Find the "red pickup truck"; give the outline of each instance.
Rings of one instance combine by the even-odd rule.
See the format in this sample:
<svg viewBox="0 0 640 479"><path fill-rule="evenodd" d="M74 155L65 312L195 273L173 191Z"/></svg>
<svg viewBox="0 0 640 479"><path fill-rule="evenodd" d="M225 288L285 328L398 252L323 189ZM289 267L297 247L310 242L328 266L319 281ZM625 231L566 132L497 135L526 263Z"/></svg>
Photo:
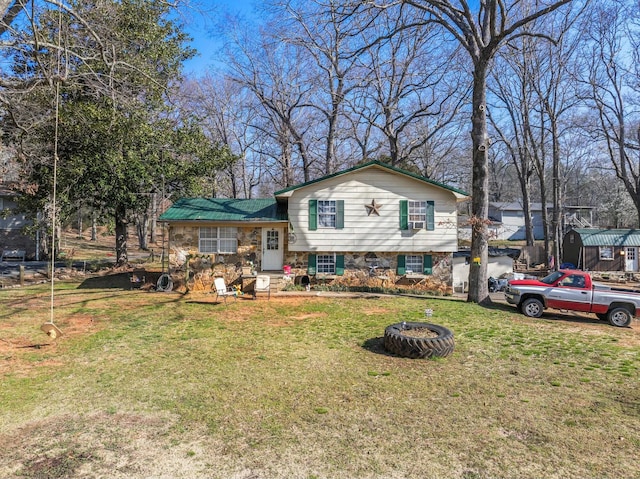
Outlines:
<svg viewBox="0 0 640 479"><path fill-rule="evenodd" d="M517 309L526 316L536 318L541 316L545 308L593 313L600 319L608 320L610 324L620 327L626 327L630 325L632 318L640 313L640 291L593 283L589 273L577 270L559 270L541 279L510 280L505 291L505 297L508 303L516 305Z"/></svg>

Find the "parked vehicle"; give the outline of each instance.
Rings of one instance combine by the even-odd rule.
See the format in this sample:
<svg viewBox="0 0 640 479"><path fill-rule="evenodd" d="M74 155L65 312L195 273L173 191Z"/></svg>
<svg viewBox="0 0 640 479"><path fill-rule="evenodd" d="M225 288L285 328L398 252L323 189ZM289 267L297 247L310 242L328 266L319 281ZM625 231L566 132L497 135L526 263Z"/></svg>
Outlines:
<svg viewBox="0 0 640 479"><path fill-rule="evenodd" d="M508 280L505 278L499 278L489 277L488 282L488 288L490 293L504 291L508 284Z"/></svg>
<svg viewBox="0 0 640 479"><path fill-rule="evenodd" d="M626 327L630 325L632 318L640 313L640 291L593 283L589 273L577 270L559 270L539 280L535 279L510 280L505 292L505 297L508 303L516 305L517 309L526 316L535 318L540 317L546 308L575 311L595 314L599 319L608 320L610 324L620 327Z"/></svg>

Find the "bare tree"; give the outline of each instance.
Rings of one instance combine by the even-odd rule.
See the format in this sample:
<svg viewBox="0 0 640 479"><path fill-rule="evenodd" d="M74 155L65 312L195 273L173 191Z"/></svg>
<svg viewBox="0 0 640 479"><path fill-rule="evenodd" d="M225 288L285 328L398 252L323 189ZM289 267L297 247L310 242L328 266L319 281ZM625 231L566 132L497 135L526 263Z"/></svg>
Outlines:
<svg viewBox="0 0 640 479"><path fill-rule="evenodd" d="M591 20L586 29L590 38L582 56L587 62L587 78L584 82L583 96L595 110L595 119L589 125L592 136L602 141L609 160L616 175L633 201L640 222L640 70L637 63L638 57L637 47L640 43L640 35L637 28L633 28L629 20L634 18L633 11L637 12L637 8L632 2L614 1L602 1L595 6Z"/></svg>
<svg viewBox="0 0 640 479"><path fill-rule="evenodd" d="M526 244L530 246L534 245L534 233L531 209L531 183L535 170L530 141L531 135L531 125L530 116L533 112L532 98L533 94L529 79L531 47L532 39L523 37L519 46L509 50L498 57L491 76L490 90L492 97L496 99L489 109L488 116L490 123L501 141L505 146L512 164L516 172L520 187L521 199L524 215Z"/></svg>
<svg viewBox="0 0 640 479"><path fill-rule="evenodd" d="M317 111L322 123L318 125L317 135L323 138L324 144L322 153L318 152L322 159L322 169L318 172L323 175L332 173L343 166L338 154L341 133L340 125L344 115L345 101L357 84L352 73L358 62L353 27L349 22L342 21L341 8L338 3L321 0L276 0L274 14L278 19L278 30L274 33L284 41L295 46L308 57L306 80L315 87L311 90L308 107Z"/></svg>
<svg viewBox="0 0 640 479"><path fill-rule="evenodd" d="M392 165L407 165L421 156L415 153L433 153L429 147L444 137L443 132L449 129L467 93L466 85L460 80L463 76L458 68L457 45L443 36L443 32L435 25L405 29L401 26L415 23L416 10L400 5L383 11L374 24L362 31L362 44L366 44L369 38L382 38L389 32L398 32L384 41L375 42L362 51L360 55L364 80L362 88L365 93L370 95L377 108L363 109L360 113L367 123L377 128L386 140L388 156ZM422 165L420 171L429 171L428 165ZM428 158L421 158L431 164ZM443 152L450 149L450 144Z"/></svg>
<svg viewBox="0 0 640 479"><path fill-rule="evenodd" d="M571 2L573 0L541 1L532 4L519 0L509 2L501 0L481 0L476 8L469 0L404 0L405 3L424 12L426 22L434 22L442 27L453 36L468 53L473 67L472 124L471 134L473 146L472 217L473 221L471 255L474 260L469 277L469 290L468 301L479 303L490 303L487 280L488 242L488 212L489 186L487 144L486 98L487 79L491 63L499 49L507 42L517 37L530 35L544 37L534 29L524 30L525 26L532 25L539 19Z"/></svg>
<svg viewBox="0 0 640 479"><path fill-rule="evenodd" d="M217 172L211 195L218 196L251 198L261 179L263 165L256 161L257 155L252 155L252 146L256 141L251 125L256 116L256 109L260 108L254 95L250 91L221 73L209 73L202 77L189 79L181 84L181 92L177 98L185 115L195 116L212 143L227 147L237 160L228 164L224 170Z"/></svg>
<svg viewBox="0 0 640 479"><path fill-rule="evenodd" d="M273 154L282 168L284 187L293 185L297 178L293 153L297 155L304 182L311 180L311 169L317 158L309 147L312 140L313 122L308 108L310 96L314 86L305 80L309 66L306 58L301 55L300 49L295 46L276 41L268 36L253 38L244 26L237 24L232 31L233 40L227 48L227 58L230 71L230 78L241 85L253 94L263 108L262 118L273 124L267 127L263 122L255 126L264 134L271 135L280 151ZM267 153L264 149L259 153Z"/></svg>

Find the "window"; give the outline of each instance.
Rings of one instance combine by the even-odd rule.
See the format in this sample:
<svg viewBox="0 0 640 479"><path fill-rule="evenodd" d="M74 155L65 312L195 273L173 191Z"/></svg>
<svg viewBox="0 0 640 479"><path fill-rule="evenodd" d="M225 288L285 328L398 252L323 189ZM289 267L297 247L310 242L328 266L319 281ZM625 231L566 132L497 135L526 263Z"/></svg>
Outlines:
<svg viewBox="0 0 640 479"><path fill-rule="evenodd" d="M599 252L600 260L612 260L614 259L613 252L613 247L609 246L600 246L599 248Z"/></svg>
<svg viewBox="0 0 640 479"><path fill-rule="evenodd" d="M405 262L406 272L408 273L412 272L413 273L422 274L423 270L423 259L422 255L407 255Z"/></svg>
<svg viewBox="0 0 640 479"><path fill-rule="evenodd" d="M397 260L397 269L396 271L398 275L403 275L411 273L429 275L433 274L433 259L431 255L427 254L423 255L398 255Z"/></svg>
<svg viewBox="0 0 640 479"><path fill-rule="evenodd" d="M570 275L566 277L561 281L561 285L564 286L582 288L586 287L585 286L585 280L583 276L579 275Z"/></svg>
<svg viewBox="0 0 640 479"><path fill-rule="evenodd" d="M324 254L324 255L308 254L308 274L312 275L319 274L334 274L339 276L344 275L345 265L344 255L338 254Z"/></svg>
<svg viewBox="0 0 640 479"><path fill-rule="evenodd" d="M265 233L267 234L266 243L266 250L271 251L277 251L279 248L279 232L276 230L269 230Z"/></svg>
<svg viewBox="0 0 640 479"><path fill-rule="evenodd" d="M422 201L409 201L408 204L409 222L426 222L426 202Z"/></svg>
<svg viewBox="0 0 640 479"><path fill-rule="evenodd" d="M429 231L433 231L435 228L435 201L418 201L400 200L400 230L406 230L410 229L410 224L421 223Z"/></svg>
<svg viewBox="0 0 640 479"><path fill-rule="evenodd" d="M219 253L237 253L237 228L233 227L220 227L219 230Z"/></svg>
<svg viewBox="0 0 640 479"><path fill-rule="evenodd" d="M316 262L317 273L322 274L335 274L335 255L317 255Z"/></svg>
<svg viewBox="0 0 640 479"><path fill-rule="evenodd" d="M321 200L311 199L309 202L309 230L314 231L319 228L325 228L344 229L344 200Z"/></svg>
<svg viewBox="0 0 640 479"><path fill-rule="evenodd" d="M233 227L199 227L199 251L202 253L210 253L231 254L237 252L237 228Z"/></svg>
<svg viewBox="0 0 640 479"><path fill-rule="evenodd" d="M326 200L318 200L318 221L319 227L324 228L336 228L336 201Z"/></svg>

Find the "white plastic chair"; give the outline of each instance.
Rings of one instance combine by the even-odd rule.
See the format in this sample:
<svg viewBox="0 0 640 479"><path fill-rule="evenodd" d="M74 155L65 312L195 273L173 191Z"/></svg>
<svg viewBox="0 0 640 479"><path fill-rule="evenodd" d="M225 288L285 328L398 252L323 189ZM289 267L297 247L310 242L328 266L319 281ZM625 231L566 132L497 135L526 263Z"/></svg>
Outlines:
<svg viewBox="0 0 640 479"><path fill-rule="evenodd" d="M271 278L267 275L257 275L254 288L254 300L256 297L258 292L264 292L268 293L268 299L270 299L270 282Z"/></svg>
<svg viewBox="0 0 640 479"><path fill-rule="evenodd" d="M227 296L233 296L235 301L237 299L237 295L233 289L227 287L223 277L218 277L214 279L214 286L216 293L216 301L219 297L223 297L226 305Z"/></svg>

